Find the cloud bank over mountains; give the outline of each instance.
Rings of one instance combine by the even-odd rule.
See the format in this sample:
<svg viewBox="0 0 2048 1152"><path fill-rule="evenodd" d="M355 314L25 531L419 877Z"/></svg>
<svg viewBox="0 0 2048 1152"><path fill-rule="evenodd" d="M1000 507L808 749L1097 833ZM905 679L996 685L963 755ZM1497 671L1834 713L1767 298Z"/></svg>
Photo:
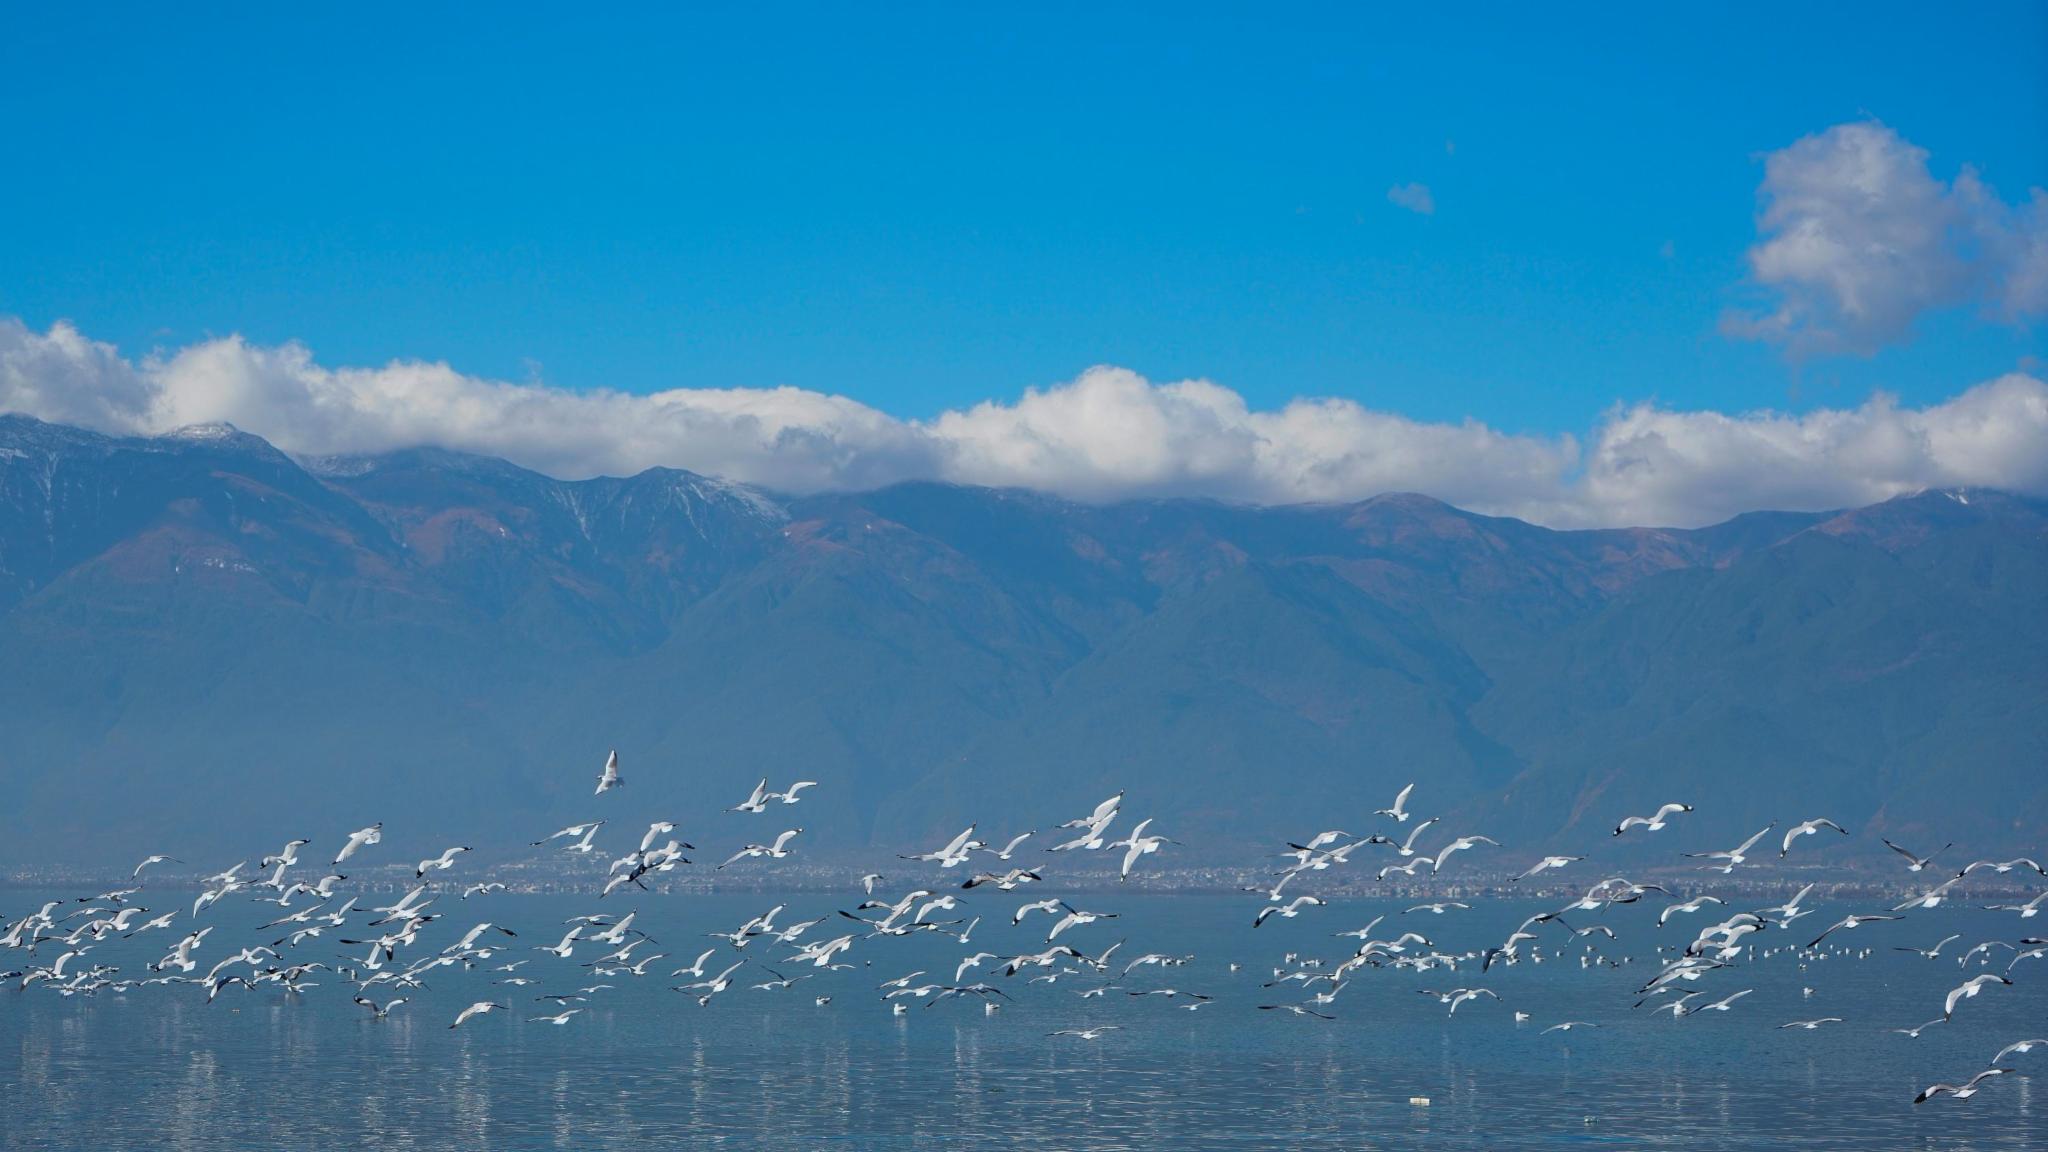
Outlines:
<svg viewBox="0 0 2048 1152"><path fill-rule="evenodd" d="M902 420L846 397L799 389L681 389L642 395L502 382L467 376L443 364L401 360L378 367L326 367L298 343L265 348L230 336L135 360L61 322L42 333L0 317L0 409L119 434L157 435L193 423L228 421L300 456L372 453L428 444L496 456L565 479L671 466L795 493L924 480L1035 489L1089 501L1151 496L1200 496L1259 504L1355 500L1390 491L1419 491L1464 507L1559 527L1708 524L1747 510L1858 506L1931 486L1988 486L2048 494L2048 383L2018 372L1979 384L1940 404L1909 409L1880 394L1857 407L1795 414L1676 411L1645 404L1608 410L1585 437L1509 435L1478 422L1426 423L1343 399L1297 399L1277 409L1253 409L1237 392L1205 380L1156 382L1124 369L1097 366L1064 383L920 420Z"/></svg>

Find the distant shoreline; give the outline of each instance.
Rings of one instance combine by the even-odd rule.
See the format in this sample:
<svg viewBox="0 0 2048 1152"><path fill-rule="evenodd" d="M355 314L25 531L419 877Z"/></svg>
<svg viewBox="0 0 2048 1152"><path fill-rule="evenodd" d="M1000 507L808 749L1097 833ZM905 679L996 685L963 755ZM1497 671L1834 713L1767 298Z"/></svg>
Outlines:
<svg viewBox="0 0 2048 1152"><path fill-rule="evenodd" d="M1534 900L1576 900L1597 882L1616 875L1669 888L1678 899L1704 893L1772 899L1814 884L1816 895L1839 899L1903 899L1940 881L1911 876L1886 876L1881 869L1832 869L1822 875L1728 877L1668 868L1585 872L1580 883L1549 881L1540 885L1512 884L1509 872L1474 873L1437 882L1376 884L1368 873L1315 882L1297 876L1283 892L1353 899L1419 900L1527 898ZM1028 897L1032 891L1122 891L1157 895L1232 895L1262 901L1273 876L1267 869L1176 869L1136 875L1121 883L1113 870L1063 871L1004 893L993 885L978 886L971 894ZM863 871L859 865L813 866L753 874L706 874L667 879L636 895L684 896L729 892L860 892ZM458 896L465 886L482 883L503 884L510 894L599 894L605 881L602 873L539 876L531 865L487 868L461 878L430 881L431 891ZM0 891L117 891L138 886L132 878L95 870L0 873ZM1950 901L2030 895L2048 885L2048 880L2028 874L2037 884L2016 874L1971 877L1950 892ZM348 885L354 891L402 891L422 882L403 866L350 873ZM941 873L907 869L887 879L890 891L910 886L957 891L971 872ZM150 874L143 890L193 892L208 887L200 873ZM260 897L262 887L247 890Z"/></svg>

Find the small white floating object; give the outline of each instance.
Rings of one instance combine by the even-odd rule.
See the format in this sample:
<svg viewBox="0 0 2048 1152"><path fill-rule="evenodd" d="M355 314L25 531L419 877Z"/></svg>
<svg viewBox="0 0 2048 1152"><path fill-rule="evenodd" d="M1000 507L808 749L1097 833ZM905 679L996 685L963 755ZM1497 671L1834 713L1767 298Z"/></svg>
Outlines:
<svg viewBox="0 0 2048 1152"><path fill-rule="evenodd" d="M1429 1107L1431 1103L1430 1098L1425 1096L1410 1096L1408 1102L1411 1106L1422 1107Z"/></svg>

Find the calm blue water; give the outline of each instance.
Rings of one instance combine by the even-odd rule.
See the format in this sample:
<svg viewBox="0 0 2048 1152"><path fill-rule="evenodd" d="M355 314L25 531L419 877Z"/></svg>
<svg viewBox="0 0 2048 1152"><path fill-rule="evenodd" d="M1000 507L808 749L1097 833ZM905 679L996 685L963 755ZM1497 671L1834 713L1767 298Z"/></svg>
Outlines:
<svg viewBox="0 0 2048 1152"><path fill-rule="evenodd" d="M1915 1041L1886 1031L1940 1016L1942 994L1965 976L1951 957L1981 938L2016 940L2043 923L1971 909L1944 909L1858 930L1842 942L1880 951L1808 963L1782 952L1696 984L1716 994L1756 987L1733 1011L1674 1018L1629 1010L1657 943L1682 944L1707 918L1656 931L1654 907L1615 908L1603 917L1638 959L1624 968L1580 968L1575 954L1488 973L1367 969L1339 996L1330 1022L1257 1010L1303 994L1258 987L1289 950L1338 961L1356 942L1330 937L1402 905L1346 900L1252 930L1253 897L1082 892L1073 902L1122 916L1062 935L1092 954L1123 938L1122 960L1150 950L1197 957L1185 968L1143 968L1100 999L1077 995L1101 980L1077 974L1047 985L987 975L1016 998L988 1017L978 1001L951 1000L892 1017L875 985L921 967L943 983L966 953L1037 951L1052 923L1039 913L1013 928L1010 910L1053 889L970 897L982 920L970 948L934 934L860 941L847 971L824 973L784 991L751 991L779 961L789 948L755 942L736 988L704 1007L670 990L669 973L748 917L784 902L783 924L854 904L825 895L640 896L638 921L672 957L646 978L617 977L564 1027L533 1022L537 994L586 986L597 945L566 962L530 949L559 939L565 917L637 905L569 896L445 897L410 957L440 950L482 918L521 932L500 960L522 958L537 987L493 987L501 973L439 969L387 1021L373 1021L331 972L300 997L230 988L210 1007L199 988L181 985L66 999L39 987L0 992L0 1148L321 1148L1076 1148L1228 1147L1497 1149L1506 1147L2020 1149L2048 1146L2037 1079L2010 1075L1967 1102L1909 1103L1928 1082L1965 1078L2011 1039L2048 1034L2048 960L2021 964L2015 986L1991 988ZM1381 929L1418 928L1451 953L1495 944L1533 905L1495 903L1444 915L1391 915ZM234 898L201 917L219 926L197 955L203 965L279 933L254 931L276 908ZM178 927L100 946L88 958L136 977L183 934ZM1451 1015L1416 989L1477 985L1500 993ZM1767 945L1802 943L1852 907L1825 905L1791 931L1771 930ZM1165 985L1215 996L1199 1011L1119 992ZM448 1028L461 1006L489 997L516 1008ZM1924 945L1962 931L1938 962L1888 950L1892 944ZM292 959L360 959L328 935ZM9 919L59 894L0 892ZM1047 1032L1107 1022L1121 1028L1092 1043ZM1847 1021L1816 1032L1777 1030L1778 1023L1831 1014ZM1605 1027L1544 1035L1541 1028L1569 1018ZM2012 1064L2048 1075L2048 1053L2011 1057ZM164 893L185 924L191 893ZM858 927L834 917L806 939Z"/></svg>

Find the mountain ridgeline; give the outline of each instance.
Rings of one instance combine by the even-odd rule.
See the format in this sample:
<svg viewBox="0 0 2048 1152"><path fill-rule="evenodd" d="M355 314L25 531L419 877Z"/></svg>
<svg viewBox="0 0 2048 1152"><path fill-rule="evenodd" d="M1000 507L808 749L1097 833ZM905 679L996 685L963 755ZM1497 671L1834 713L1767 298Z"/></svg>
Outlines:
<svg viewBox="0 0 2048 1152"><path fill-rule="evenodd" d="M1252 508L1186 499L1082 505L1036 494L924 484L791 499L680 471L562 482L496 460L424 448L370 457L298 460L227 426L129 440L0 416L0 782L8 799L0 868L218 852L381 821L451 843L520 843L597 812L590 790L608 748L620 749L636 818L673 810L701 823L764 777L820 779L801 809L813 851L924 847L974 820L1004 835L1084 812L1118 788L1195 862L1335 826L1362 833L1403 783L1419 780L1414 807L1506 843L1517 861L1545 847L1603 844L1615 819L1676 798L1699 805L1677 848L1726 848L1767 823L1825 815L1874 840L2038 848L2048 823L2048 506L1999 491L1930 492L1839 513L1754 513L1711 528L1554 531L1399 494L1346 505Z"/></svg>

